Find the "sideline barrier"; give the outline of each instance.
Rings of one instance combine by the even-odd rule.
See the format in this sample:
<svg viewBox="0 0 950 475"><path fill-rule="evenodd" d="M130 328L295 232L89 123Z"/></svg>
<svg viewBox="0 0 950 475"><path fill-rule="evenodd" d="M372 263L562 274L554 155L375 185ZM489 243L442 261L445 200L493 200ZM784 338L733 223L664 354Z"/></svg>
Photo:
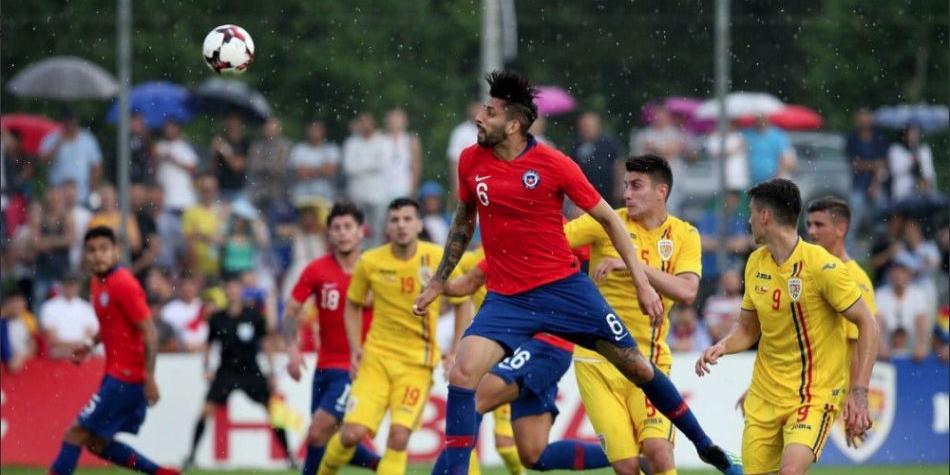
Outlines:
<svg viewBox="0 0 950 475"><path fill-rule="evenodd" d="M826 465L915 463L940 464L948 463L948 427L950 423L949 375L947 365L932 359L919 364L907 361L876 365L870 396L875 428L860 450L846 449L840 427L836 425L821 462ZM47 466L56 455L62 434L97 388L102 372L102 360L92 360L78 367L66 362L34 360L19 374L3 373L0 383L0 457L3 465ZM148 414L139 436L119 436L159 463L178 465L189 449L194 420L200 410L207 387L199 355L160 355L156 372L162 400ZM675 355L672 377L711 436L730 451L738 452L741 446L742 419L734 404L749 383L754 354L735 355L720 362L711 376L699 379L692 371L697 354ZM229 410L217 414L208 429L197 454L198 467L284 469L281 454L267 429L268 413L241 394L234 394ZM422 428L410 439L410 462L432 462L439 451L444 434L446 386L441 368L437 368L434 387L424 414ZM284 414L291 443L302 457L310 394L310 373L297 384L283 372L285 358L277 357L278 386L287 404ZM572 368L562 381L558 403L561 412L552 429L552 440L571 438L597 439L589 424L577 390ZM493 449L492 418L486 416L479 438L480 455L486 465L501 464ZM684 468L702 467L689 442L679 433L676 451L677 466ZM385 421L375 440L377 448L384 447L387 428ZM85 453L80 463L85 466L103 466L99 460ZM307 368L314 368L312 355Z"/></svg>

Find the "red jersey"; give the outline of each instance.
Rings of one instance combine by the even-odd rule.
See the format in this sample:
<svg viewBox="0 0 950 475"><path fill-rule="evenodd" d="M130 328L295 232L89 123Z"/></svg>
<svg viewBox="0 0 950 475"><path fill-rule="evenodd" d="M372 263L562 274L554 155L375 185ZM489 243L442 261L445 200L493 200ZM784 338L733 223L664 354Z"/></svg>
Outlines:
<svg viewBox="0 0 950 475"><path fill-rule="evenodd" d="M137 325L151 317L145 293L138 281L127 269L116 267L103 278L95 276L91 279L90 297L100 325L99 335L105 349L106 357L105 373L119 380L131 383L140 383L144 381L145 371L145 352L143 334Z"/></svg>
<svg viewBox="0 0 950 475"><path fill-rule="evenodd" d="M458 170L460 202L477 205L482 242L486 257L493 271L487 275L486 285L489 290L504 295L518 294L566 277L580 270L579 262L573 254L564 233L562 209L565 196L585 211L592 208L602 199L575 162L560 152L529 137L528 146L522 154L510 162L496 158L490 148L474 145L464 150L461 155Z"/></svg>
<svg viewBox="0 0 950 475"><path fill-rule="evenodd" d="M351 275L346 273L336 260L334 255L330 253L311 262L303 271L291 293L295 300L302 303L311 295L315 295L315 302L318 314L320 345L317 363L317 369L350 369L350 348L345 334L344 319L346 297ZM362 336L365 340L372 318L372 307L364 307Z"/></svg>

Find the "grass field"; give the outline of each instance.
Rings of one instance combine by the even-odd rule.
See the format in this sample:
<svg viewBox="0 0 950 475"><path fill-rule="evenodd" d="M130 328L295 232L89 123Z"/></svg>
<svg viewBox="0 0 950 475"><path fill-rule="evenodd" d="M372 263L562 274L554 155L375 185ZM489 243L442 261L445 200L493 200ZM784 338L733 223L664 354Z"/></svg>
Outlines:
<svg viewBox="0 0 950 475"><path fill-rule="evenodd" d="M950 471L948 466L931 465L927 466L863 466L859 468L851 467L821 467L813 469L809 473L815 475L853 475L856 471L863 475L947 475ZM234 475L259 475L263 473L277 475L296 475L297 472L285 471L231 470L194 470L187 472L191 475L215 475L219 474ZM42 475L46 473L46 469L17 467L4 467L0 471L4 475ZM77 475L103 475L116 473L119 469L81 469L76 472ZM406 475L421 475L430 473L431 466L411 466ZM678 470L679 475L713 475L718 472L710 470ZM482 475L506 475L507 471L502 467L486 468L482 470ZM350 469L342 472L346 475L355 475L368 472L362 470ZM588 473L607 475L613 472L609 470L596 470ZM556 472L549 473L572 473L571 472Z"/></svg>

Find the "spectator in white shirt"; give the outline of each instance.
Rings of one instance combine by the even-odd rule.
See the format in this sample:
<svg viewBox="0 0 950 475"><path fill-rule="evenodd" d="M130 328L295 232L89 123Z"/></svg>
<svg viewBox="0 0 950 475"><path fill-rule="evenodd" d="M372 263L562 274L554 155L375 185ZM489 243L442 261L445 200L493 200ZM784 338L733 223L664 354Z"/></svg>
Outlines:
<svg viewBox="0 0 950 475"><path fill-rule="evenodd" d="M73 274L67 274L62 280L62 293L44 303L40 310L40 324L43 330L48 346L48 355L53 358L68 358L71 354L73 349L90 341L99 332L99 324L94 310L91 304L79 296L80 286L78 277Z"/></svg>
<svg viewBox="0 0 950 475"><path fill-rule="evenodd" d="M91 211L81 204L79 200L78 190L75 181L69 180L62 184L64 205L71 215L75 232L69 253L70 269L75 272L80 270L82 254L84 234L92 217Z"/></svg>
<svg viewBox="0 0 950 475"><path fill-rule="evenodd" d="M891 177L891 196L893 201L899 201L915 194L924 194L933 189L935 184L935 172L931 147L921 141L921 131L918 125L911 125L904 130L901 140L891 145L888 151L887 161Z"/></svg>
<svg viewBox="0 0 950 475"><path fill-rule="evenodd" d="M306 129L306 141L296 144L291 151L289 161L294 171L295 184L293 188L293 197L295 202L317 198L321 198L332 202L335 198L335 181L340 161L340 149L336 144L326 140L326 129L324 123L320 121L314 121Z"/></svg>
<svg viewBox="0 0 950 475"><path fill-rule="evenodd" d="M383 242L386 208L391 198L390 186L387 182L389 157L390 148L384 136L377 132L372 114L365 112L357 116L352 123L352 134L345 142L343 148L343 169L347 182L347 195L350 200L364 211L371 232L368 244L372 247Z"/></svg>
<svg viewBox="0 0 950 475"><path fill-rule="evenodd" d="M421 145L418 135L408 131L408 117L405 110L397 107L388 111L385 117L385 124L386 130L385 137L390 149L390 160L386 169L390 195L390 199L413 196L418 188L421 175L422 159Z"/></svg>
<svg viewBox="0 0 950 475"><path fill-rule="evenodd" d="M896 258L889 272L890 284L876 290L876 299L882 327L882 343L880 347L880 356L885 359L894 356L900 357L910 355L917 361L924 359L928 354L934 320L933 310L927 307L925 292L911 282L912 276L911 264L906 258Z"/></svg>
<svg viewBox="0 0 950 475"><path fill-rule="evenodd" d="M181 125L177 121L169 120L164 125L162 140L158 141L155 146L155 158L158 163L157 170L157 182L163 189L166 207L173 212L180 213L195 204L197 200L193 183L198 163L198 157L192 145L182 137Z"/></svg>
<svg viewBox="0 0 950 475"><path fill-rule="evenodd" d="M447 151L447 155L449 164L449 182L452 189L453 195L457 192L457 181L458 165L461 153L466 148L476 143L478 132L475 122L475 118L482 108L482 104L476 101L468 103L467 112L467 120L457 125L451 132Z"/></svg>
<svg viewBox="0 0 950 475"><path fill-rule="evenodd" d="M202 302L199 296L199 283L195 277L183 277L178 284L178 297L162 307L160 319L173 328L183 351L192 352L202 351L206 342L208 333L208 326L202 315Z"/></svg>

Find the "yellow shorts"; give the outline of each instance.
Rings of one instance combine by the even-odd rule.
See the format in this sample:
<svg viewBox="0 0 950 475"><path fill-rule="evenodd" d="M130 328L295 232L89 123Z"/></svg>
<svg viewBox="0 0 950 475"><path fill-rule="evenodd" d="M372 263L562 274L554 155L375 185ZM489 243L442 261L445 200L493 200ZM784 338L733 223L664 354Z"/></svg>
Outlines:
<svg viewBox="0 0 950 475"><path fill-rule="evenodd" d="M350 394L343 423L355 423L367 427L374 435L386 413L390 411L391 423L409 428L413 430L417 430L432 384L432 368L416 365L405 364L371 350L365 352Z"/></svg>
<svg viewBox="0 0 950 475"><path fill-rule="evenodd" d="M775 472L779 470L783 451L789 444L801 444L811 449L817 461L820 456L830 431L838 414L838 401L819 400L814 398L810 403L800 404L796 400L791 404L777 404L749 392L744 403L745 417L742 445L742 460L746 473L758 473Z"/></svg>
<svg viewBox="0 0 950 475"><path fill-rule="evenodd" d="M509 404L506 404L493 411L494 429L494 433L496 437L503 437L514 438L511 421L511 408Z"/></svg>
<svg viewBox="0 0 950 475"><path fill-rule="evenodd" d="M587 362L575 360L575 373L578 386L587 413L610 463L639 456L642 442L651 438L665 439L673 442L675 433L671 422L652 405L641 390L626 378L609 362ZM661 368L664 373L669 373L669 367Z"/></svg>

